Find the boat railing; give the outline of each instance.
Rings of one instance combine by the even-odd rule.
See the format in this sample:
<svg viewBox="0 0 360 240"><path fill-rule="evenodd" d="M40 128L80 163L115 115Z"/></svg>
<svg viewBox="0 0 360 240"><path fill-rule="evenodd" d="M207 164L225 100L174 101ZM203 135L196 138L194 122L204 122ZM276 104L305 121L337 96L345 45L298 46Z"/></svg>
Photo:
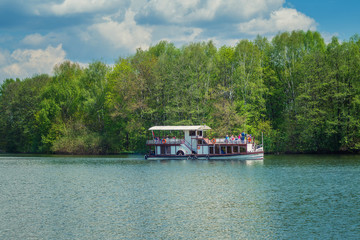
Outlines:
<svg viewBox="0 0 360 240"><path fill-rule="evenodd" d="M244 144L248 143L247 140L243 139L245 140L237 139L239 140L234 140L223 138L216 138L216 143L219 144Z"/></svg>
<svg viewBox="0 0 360 240"><path fill-rule="evenodd" d="M176 144L177 145L184 144L190 146L190 143L186 142L185 141L184 139L172 138L166 138L162 139L155 139L147 140L147 142L145 142L149 145L156 144L164 144L168 145L168 144L172 145ZM249 142L246 140L232 140L230 139L228 140L224 138L216 138L216 144L246 144ZM191 149L190 147L187 148ZM209 141L212 142L212 140Z"/></svg>
<svg viewBox="0 0 360 240"><path fill-rule="evenodd" d="M173 144L171 145L176 144L182 144L184 143L184 139L165 138L163 139L157 139L147 140L147 142L146 143L151 145L152 144Z"/></svg>

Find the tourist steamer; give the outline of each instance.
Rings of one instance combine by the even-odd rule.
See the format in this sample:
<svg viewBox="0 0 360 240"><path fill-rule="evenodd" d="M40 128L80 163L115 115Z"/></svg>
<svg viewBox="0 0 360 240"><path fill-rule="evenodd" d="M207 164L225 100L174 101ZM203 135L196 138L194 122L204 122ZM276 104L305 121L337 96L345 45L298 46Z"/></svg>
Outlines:
<svg viewBox="0 0 360 240"><path fill-rule="evenodd" d="M149 147L149 152L145 155L145 159L152 160L173 159L177 160L186 159L223 160L262 160L264 156L263 145L256 145L254 139L245 139L211 138L213 139L206 138L204 134L206 130L210 130L211 128L205 125L196 125L194 126L154 126L148 129L152 132L152 139L147 141L146 145ZM177 133L181 132L184 137L178 138L175 136L174 132Z"/></svg>

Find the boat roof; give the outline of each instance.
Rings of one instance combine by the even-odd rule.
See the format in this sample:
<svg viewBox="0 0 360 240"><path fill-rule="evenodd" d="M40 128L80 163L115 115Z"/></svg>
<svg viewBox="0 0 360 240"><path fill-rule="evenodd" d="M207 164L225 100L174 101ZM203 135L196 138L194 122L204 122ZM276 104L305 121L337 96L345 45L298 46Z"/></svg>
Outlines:
<svg viewBox="0 0 360 240"><path fill-rule="evenodd" d="M186 130L190 131L197 130L210 130L211 128L205 125L195 125L191 126L154 126L148 129L151 130Z"/></svg>

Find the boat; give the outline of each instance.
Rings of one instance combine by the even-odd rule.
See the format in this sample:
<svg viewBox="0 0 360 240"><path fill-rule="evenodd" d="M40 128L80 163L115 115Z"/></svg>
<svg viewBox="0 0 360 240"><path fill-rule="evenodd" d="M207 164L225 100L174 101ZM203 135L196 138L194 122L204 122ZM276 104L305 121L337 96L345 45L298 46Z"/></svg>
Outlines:
<svg viewBox="0 0 360 240"><path fill-rule="evenodd" d="M205 125L194 125L192 126L155 126L148 128L152 133L152 139L147 140L146 144L149 148L149 152L145 155L145 159L150 160L161 160L165 159L178 160L192 159L209 160L262 160L264 156L263 144L257 145L254 140L250 138L246 138L242 140L237 138L232 139L227 137L221 138L214 138L210 139L205 137L205 131L212 129ZM181 133L182 137L179 138L175 136L175 133ZM164 135L165 132L171 135ZM161 135L162 133L162 137L156 137Z"/></svg>

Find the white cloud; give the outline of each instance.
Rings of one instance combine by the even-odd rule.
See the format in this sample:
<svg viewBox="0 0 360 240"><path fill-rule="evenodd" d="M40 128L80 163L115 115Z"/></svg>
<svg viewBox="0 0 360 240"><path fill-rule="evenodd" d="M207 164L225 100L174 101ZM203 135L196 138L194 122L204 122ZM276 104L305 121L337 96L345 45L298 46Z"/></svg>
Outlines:
<svg viewBox="0 0 360 240"><path fill-rule="evenodd" d="M7 58L7 62L0 61L0 81L2 81L6 78L23 78L30 77L35 74L40 74L45 73L50 74L56 64L63 62L66 54L62 47L61 43L56 47L49 46L45 49L30 50L28 49L18 49L10 54L5 54ZM4 54L0 53L0 56Z"/></svg>
<svg viewBox="0 0 360 240"><path fill-rule="evenodd" d="M84 62L96 59L102 59L109 63L120 55L124 56L135 53L136 48L140 47L144 49L151 45L155 45L161 40L168 40L178 46L191 42L213 40L217 45L229 44L233 45L240 39L259 34L269 37L283 31L316 29L316 21L295 9L283 8L286 0L163 0L54 0L38 1L29 1L20 6L27 9L27 13L30 20L27 29L32 34L25 36L23 32L13 36L0 36L0 44L2 49L14 49L36 48L46 52L48 46L57 46L62 42L62 47L67 53L68 58ZM0 81L4 71L21 72L23 67L16 69L17 66L26 66L23 61L17 60L12 56L15 52L0 52ZM19 3L23 0L12 0ZM35 20L30 19L35 14ZM24 55L26 50L20 50ZM33 69L37 70L37 64Z"/></svg>
<svg viewBox="0 0 360 240"><path fill-rule="evenodd" d="M194 19L198 19L207 15L211 17L216 9L218 5L219 1L215 0L213 6L214 6L212 12L210 8L203 7L199 7L200 1L198 0L175 0L171 1L165 0L151 0L143 7L142 12L146 15L150 15L150 17L154 15L160 15L168 21L168 22L177 23L193 21ZM200 11L202 16L197 16L195 12L199 12Z"/></svg>
<svg viewBox="0 0 360 240"><path fill-rule="evenodd" d="M261 16L267 15L268 13L280 8L284 4L285 0L254 0L250 1L246 0L227 0L229 1L224 0L219 10L222 16L229 16L236 19L248 19L252 17Z"/></svg>
<svg viewBox="0 0 360 240"><path fill-rule="evenodd" d="M160 38L157 40L165 40L169 42L178 43L186 43L198 41L201 41L201 36L200 36L203 31L203 29L199 28L188 27L170 26L166 26L164 27L154 28L154 33Z"/></svg>
<svg viewBox="0 0 360 240"><path fill-rule="evenodd" d="M5 53L0 52L0 66L6 65L7 63L8 55L5 51ZM0 85L3 79L0 78ZM0 74L1 76L1 71Z"/></svg>
<svg viewBox="0 0 360 240"><path fill-rule="evenodd" d="M281 7L286 0L254 0L250 1L246 0L174 0L170 1L166 0L150 0L139 12L139 16L158 17L160 16L168 22L173 23L190 23L196 21L210 21L215 20L217 16L219 21L225 20L223 18L231 19L234 21L242 19L246 19L253 16L261 16Z"/></svg>
<svg viewBox="0 0 360 240"><path fill-rule="evenodd" d="M43 43L44 43L45 39L46 38L41 35L42 34L34 33L36 34L27 35L22 41L22 43L29 45L33 45L34 46L39 45Z"/></svg>
<svg viewBox="0 0 360 240"><path fill-rule="evenodd" d="M267 34L273 34L281 31L304 30L316 30L316 24L315 20L301 13L294 9L286 8L280 8L280 9L271 13L269 19L260 18L258 19L253 19L248 22L238 24L238 28L240 32L252 35L256 35L258 34L262 35Z"/></svg>
<svg viewBox="0 0 360 240"><path fill-rule="evenodd" d="M331 43L333 37L339 37L339 33L335 33L321 32L321 35L325 42L327 44ZM341 42L341 40L338 41Z"/></svg>
<svg viewBox="0 0 360 240"><path fill-rule="evenodd" d="M107 9L112 7L116 1L114 0L66 0L60 4L54 4L50 6L50 11L51 11L57 15L62 15L78 13L93 12L98 12L96 11Z"/></svg>
<svg viewBox="0 0 360 240"><path fill-rule="evenodd" d="M139 47L143 48L147 48L150 44L152 35L151 36L152 29L148 28L137 25L134 19L134 12L128 10L125 15L125 18L123 22L119 22L115 21L109 17L104 17L103 22L95 24L89 27L90 35L87 33L83 34L84 40L88 40L95 36L99 35L98 34L115 48L118 49L130 49L132 53Z"/></svg>

